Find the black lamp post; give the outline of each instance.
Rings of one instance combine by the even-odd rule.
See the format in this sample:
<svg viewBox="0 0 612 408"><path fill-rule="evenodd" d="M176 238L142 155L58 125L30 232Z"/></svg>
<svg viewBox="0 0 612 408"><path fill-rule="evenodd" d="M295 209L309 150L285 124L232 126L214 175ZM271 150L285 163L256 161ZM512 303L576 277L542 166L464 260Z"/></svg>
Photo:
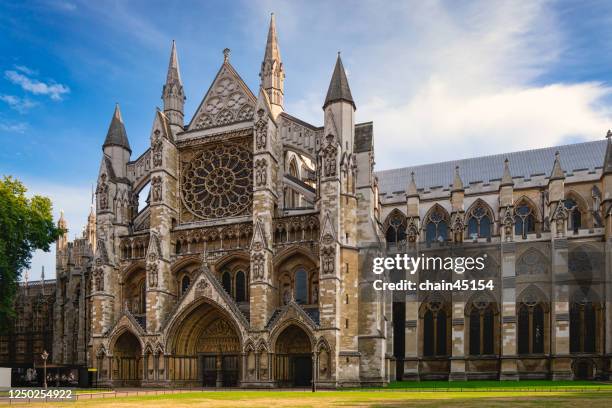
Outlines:
<svg viewBox="0 0 612 408"><path fill-rule="evenodd" d="M45 349L41 355L42 360L43 358L43 368L44 366L43 375L43 381L44 379L43 385L46 390L47 388L47 380L46 367L46 363L47 359L49 356L48 352Z"/></svg>

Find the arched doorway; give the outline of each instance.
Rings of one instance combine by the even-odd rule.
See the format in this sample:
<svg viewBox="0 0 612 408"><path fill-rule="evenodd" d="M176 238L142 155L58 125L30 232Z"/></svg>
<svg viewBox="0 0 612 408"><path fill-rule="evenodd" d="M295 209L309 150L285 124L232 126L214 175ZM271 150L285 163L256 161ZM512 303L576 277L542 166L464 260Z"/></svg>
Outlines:
<svg viewBox="0 0 612 408"><path fill-rule="evenodd" d="M276 345L275 349L276 355L275 375L279 386L310 386L312 381L312 345L309 337L303 329L296 325L290 325L281 332L276 341Z"/></svg>
<svg viewBox="0 0 612 408"><path fill-rule="evenodd" d="M116 340L113 350L113 358L114 362L113 373L113 380L123 386L135 386L139 385L142 378L142 349L139 341L135 335L129 331L125 331Z"/></svg>
<svg viewBox="0 0 612 408"><path fill-rule="evenodd" d="M173 353L170 359L169 376L170 380L181 381L186 381L193 384L208 387L229 387L238 385L240 377L240 357L241 343L236 327L229 317L218 307L208 303L202 302L191 309L181 321L172 333Z"/></svg>

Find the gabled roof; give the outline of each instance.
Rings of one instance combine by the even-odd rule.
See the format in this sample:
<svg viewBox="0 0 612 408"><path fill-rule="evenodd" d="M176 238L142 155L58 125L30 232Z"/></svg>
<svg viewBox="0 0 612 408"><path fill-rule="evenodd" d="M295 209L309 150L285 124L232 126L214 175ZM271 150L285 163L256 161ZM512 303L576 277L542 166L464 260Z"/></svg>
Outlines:
<svg viewBox="0 0 612 408"><path fill-rule="evenodd" d="M339 52L334 70L323 107L323 109L331 103L339 101L343 101L351 103L356 110L356 108L350 89L344 68L341 59Z"/></svg>
<svg viewBox="0 0 612 408"><path fill-rule="evenodd" d="M390 195L397 192L404 192L409 181L411 172L415 173L416 184L419 189L429 190L434 187L449 188L453 182L456 166L460 167L463 181L465 185L476 182L490 183L502 180L505 164L505 158L509 159L509 170L513 178L521 178L528 179L534 176L548 176L554 164L556 151L560 151L560 166L569 173L582 170L594 171L602 168L607 145L607 140L596 141L507 153L436 163L379 171L375 173L378 178L380 193Z"/></svg>
<svg viewBox="0 0 612 408"><path fill-rule="evenodd" d="M229 50L226 49L226 54L225 59L187 128L189 131L199 129L205 129L250 120L252 119L257 99L230 63L229 60Z"/></svg>
<svg viewBox="0 0 612 408"><path fill-rule="evenodd" d="M126 149L131 153L131 150L127 136L125 128L121 115L119 104L116 104L112 119L111 121L103 147L109 146L113 145L122 147Z"/></svg>

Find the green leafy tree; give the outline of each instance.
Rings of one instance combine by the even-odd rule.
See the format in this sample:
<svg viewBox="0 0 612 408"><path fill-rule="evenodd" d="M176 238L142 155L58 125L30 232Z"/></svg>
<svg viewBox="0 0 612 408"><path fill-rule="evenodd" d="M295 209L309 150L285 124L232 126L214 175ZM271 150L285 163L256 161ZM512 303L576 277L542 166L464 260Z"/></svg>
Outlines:
<svg viewBox="0 0 612 408"><path fill-rule="evenodd" d="M22 271L29 267L33 252L38 249L49 251L51 245L63 232L53 223L51 199L37 195L31 198L26 197L26 187L19 181L9 176L0 180L0 333L6 330L11 317L14 317L13 303Z"/></svg>

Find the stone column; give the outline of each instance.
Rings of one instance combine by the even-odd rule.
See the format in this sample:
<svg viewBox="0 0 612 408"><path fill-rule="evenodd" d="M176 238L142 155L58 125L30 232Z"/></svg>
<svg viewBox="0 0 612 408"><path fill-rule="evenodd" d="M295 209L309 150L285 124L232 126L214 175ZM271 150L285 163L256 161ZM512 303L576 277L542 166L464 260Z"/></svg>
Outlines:
<svg viewBox="0 0 612 408"><path fill-rule="evenodd" d="M517 343L516 291L516 248L514 242L503 242L501 247L502 257L501 273L502 277L501 300L501 332L500 330L501 344L500 350L501 358L500 380L518 380Z"/></svg>
<svg viewBox="0 0 612 408"><path fill-rule="evenodd" d="M567 239L553 239L552 248L552 259L553 263L552 274L552 305L551 310L553 327L551 328L552 346L551 354L553 355L551 366L552 376L553 380L570 380L573 378L569 345L570 339L569 314L568 271L568 244Z"/></svg>
<svg viewBox="0 0 612 408"><path fill-rule="evenodd" d="M465 337L464 333L465 327L465 317L464 319L465 302L452 300L452 336L451 365L449 379L451 381L463 381L467 379L466 374L465 349Z"/></svg>

